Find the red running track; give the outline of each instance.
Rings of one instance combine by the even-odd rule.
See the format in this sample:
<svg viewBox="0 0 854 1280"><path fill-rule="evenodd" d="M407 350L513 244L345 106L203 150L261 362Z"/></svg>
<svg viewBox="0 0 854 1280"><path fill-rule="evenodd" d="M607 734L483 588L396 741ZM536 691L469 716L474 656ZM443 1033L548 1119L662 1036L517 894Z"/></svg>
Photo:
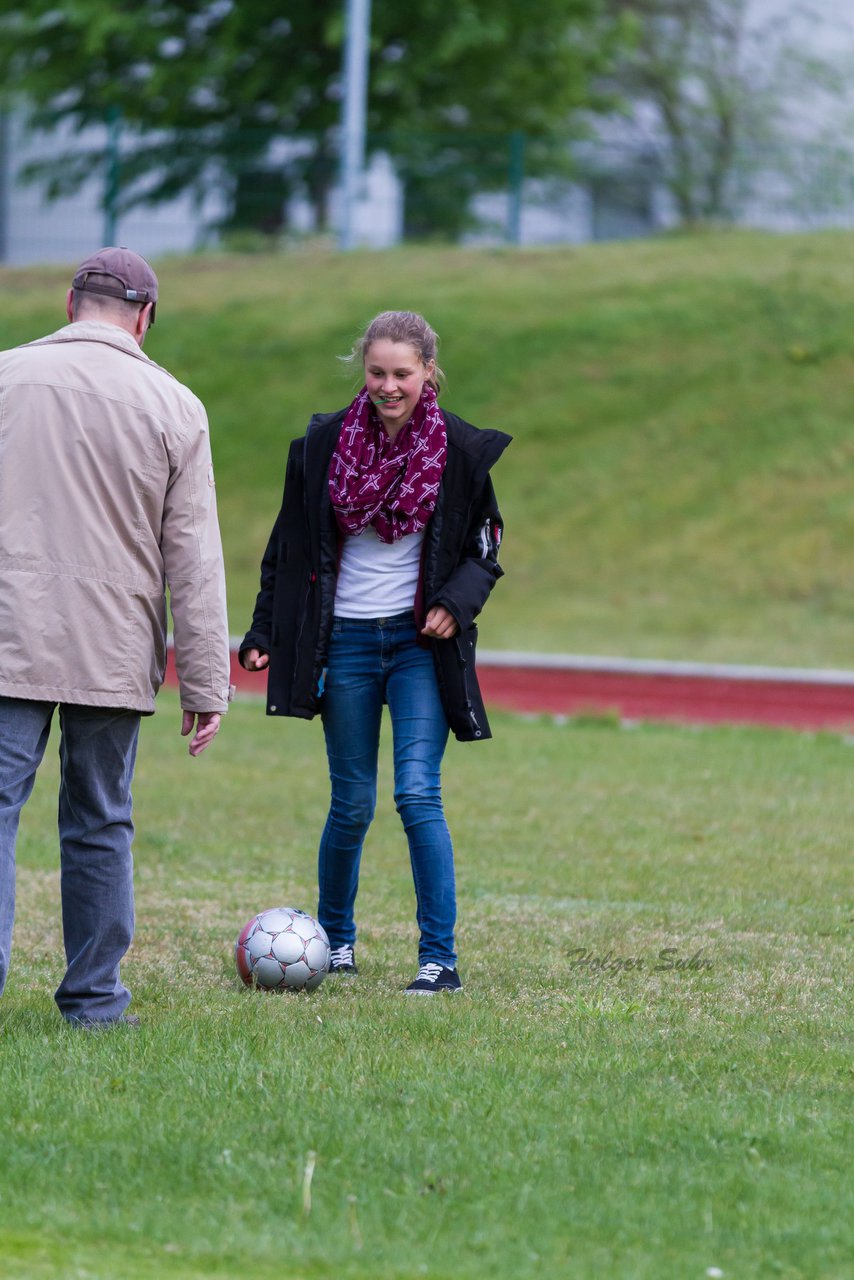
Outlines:
<svg viewBox="0 0 854 1280"><path fill-rule="evenodd" d="M657 720L691 724L723 723L784 726L812 730L854 731L854 672L653 662L571 656L484 652L478 661L478 673L487 706L532 714L571 716L577 714L615 714L624 720ZM248 673L240 667L232 653L232 680L240 694L265 695L266 673ZM167 669L167 684L176 685L171 649Z"/></svg>
<svg viewBox="0 0 854 1280"><path fill-rule="evenodd" d="M553 714L614 713L624 720L659 720L690 724L735 724L772 725L814 730L823 729L854 730L854 685L814 684L804 680L766 678L746 679L711 676L595 670L551 670L498 667L483 670L481 682L487 704L523 711L542 711Z"/></svg>

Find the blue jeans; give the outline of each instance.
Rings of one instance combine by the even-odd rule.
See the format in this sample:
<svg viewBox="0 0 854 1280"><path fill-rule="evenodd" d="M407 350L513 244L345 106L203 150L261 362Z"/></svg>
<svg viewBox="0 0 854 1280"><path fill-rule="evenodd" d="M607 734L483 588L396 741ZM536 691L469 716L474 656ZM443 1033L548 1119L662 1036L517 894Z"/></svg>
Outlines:
<svg viewBox="0 0 854 1280"><path fill-rule="evenodd" d="M130 792L141 716L138 712L88 707L59 703L60 749L59 828L63 935L67 970L54 998L66 1019L112 1020L119 1017L130 1002L130 993L120 982L119 965L132 940L134 921L131 800ZM20 812L29 797L47 744L56 703L0 697L0 994L4 988L9 965L15 900L15 848Z"/></svg>
<svg viewBox="0 0 854 1280"><path fill-rule="evenodd" d="M354 910L363 842L375 811L379 739L383 704L388 703L393 734L394 798L407 835L416 896L420 964L430 960L455 968L454 932L456 909L453 849L442 806L440 770L449 728L439 695L431 650L417 645L415 618L411 612L390 618L371 620L334 619L322 703L322 713L331 780L331 805L319 849L319 918L334 948L356 941Z"/></svg>

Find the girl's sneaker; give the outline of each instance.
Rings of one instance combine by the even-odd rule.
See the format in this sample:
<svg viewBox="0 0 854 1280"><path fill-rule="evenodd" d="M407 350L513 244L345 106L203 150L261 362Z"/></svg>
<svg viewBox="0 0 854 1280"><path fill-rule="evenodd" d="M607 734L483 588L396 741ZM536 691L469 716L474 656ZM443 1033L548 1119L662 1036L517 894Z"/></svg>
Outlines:
<svg viewBox="0 0 854 1280"><path fill-rule="evenodd" d="M358 971L355 963L354 946L346 944L331 950L331 956L329 974L357 975Z"/></svg>
<svg viewBox="0 0 854 1280"><path fill-rule="evenodd" d="M422 965L415 980L406 989L406 994L430 995L442 991L457 992L462 989L461 981L456 967L452 969L435 962L429 962Z"/></svg>

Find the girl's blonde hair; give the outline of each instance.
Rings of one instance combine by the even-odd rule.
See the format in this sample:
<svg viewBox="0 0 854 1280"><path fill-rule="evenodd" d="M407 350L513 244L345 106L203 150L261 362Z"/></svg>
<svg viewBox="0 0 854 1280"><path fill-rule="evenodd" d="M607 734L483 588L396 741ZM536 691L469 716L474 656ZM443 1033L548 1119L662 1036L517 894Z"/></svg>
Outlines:
<svg viewBox="0 0 854 1280"><path fill-rule="evenodd" d="M363 367L369 348L376 341L383 340L410 345L426 367L433 360L434 368L427 381L438 392L445 375L437 363L438 336L422 315L407 311L386 311L376 316L370 323L360 338L356 341L350 355L341 358L354 367Z"/></svg>

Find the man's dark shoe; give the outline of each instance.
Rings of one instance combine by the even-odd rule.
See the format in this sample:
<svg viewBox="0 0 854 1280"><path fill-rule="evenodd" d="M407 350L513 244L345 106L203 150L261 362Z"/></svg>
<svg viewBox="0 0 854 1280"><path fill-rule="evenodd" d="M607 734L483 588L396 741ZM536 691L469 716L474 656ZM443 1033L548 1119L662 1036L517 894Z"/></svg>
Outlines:
<svg viewBox="0 0 854 1280"><path fill-rule="evenodd" d="M77 1029L89 1032L98 1032L120 1026L126 1026L136 1028L140 1026L140 1019L138 1015L132 1014L123 1014L116 1018L100 1019L86 1017L68 1019L69 1024Z"/></svg>
<svg viewBox="0 0 854 1280"><path fill-rule="evenodd" d="M354 946L346 944L331 950L331 956L329 974L354 975L358 973L355 961Z"/></svg>
<svg viewBox="0 0 854 1280"><path fill-rule="evenodd" d="M460 992L463 987L457 970L445 967L435 962L429 962L422 965L415 980L406 989L405 994L430 995L440 992Z"/></svg>

